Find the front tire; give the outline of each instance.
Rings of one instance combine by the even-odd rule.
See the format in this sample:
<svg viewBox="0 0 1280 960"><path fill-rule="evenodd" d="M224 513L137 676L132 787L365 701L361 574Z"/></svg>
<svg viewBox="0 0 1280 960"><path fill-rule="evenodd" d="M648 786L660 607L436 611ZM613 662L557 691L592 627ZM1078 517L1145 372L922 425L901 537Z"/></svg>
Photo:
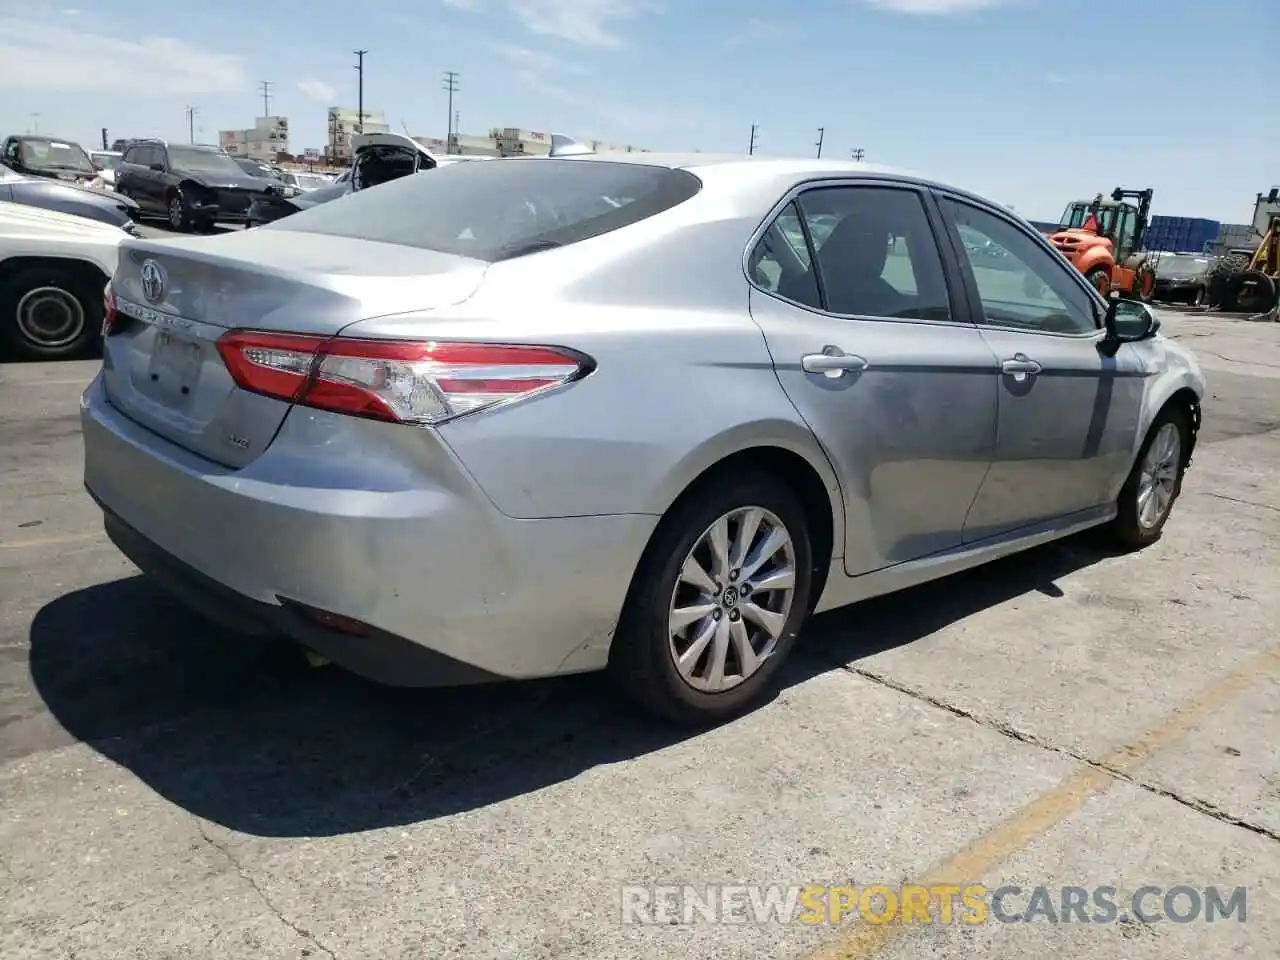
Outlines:
<svg viewBox="0 0 1280 960"><path fill-rule="evenodd" d="M1180 491L1190 455L1192 434L1190 417L1186 410L1178 407L1166 407L1156 418L1149 430L1118 500L1118 513L1112 525L1113 537L1120 547L1127 550L1141 549L1158 541Z"/></svg>
<svg viewBox="0 0 1280 960"><path fill-rule="evenodd" d="M779 672L809 611L814 567L806 512L791 487L768 473L750 473L703 484L675 506L661 522L636 571L610 654L609 673L626 694L655 715L685 725L706 725L726 721L755 707L776 689Z"/></svg>
<svg viewBox="0 0 1280 960"><path fill-rule="evenodd" d="M167 204L167 221L170 228L176 232L184 232L191 228L191 222L186 209L185 201L180 190L174 190L169 193Z"/></svg>
<svg viewBox="0 0 1280 960"><path fill-rule="evenodd" d="M41 264L19 269L0 280L0 351L19 360L50 360L73 359L90 356L100 336L104 309L101 283L94 285L82 272L62 266Z"/></svg>

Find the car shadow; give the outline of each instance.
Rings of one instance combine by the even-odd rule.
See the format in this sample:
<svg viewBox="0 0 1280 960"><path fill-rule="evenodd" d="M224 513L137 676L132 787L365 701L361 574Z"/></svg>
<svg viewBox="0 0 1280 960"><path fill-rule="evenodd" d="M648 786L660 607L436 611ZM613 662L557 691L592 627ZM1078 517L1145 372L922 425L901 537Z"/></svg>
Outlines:
<svg viewBox="0 0 1280 960"><path fill-rule="evenodd" d="M30 670L40 696L62 727L189 812L246 834L281 837L329 836L424 821L489 805L575 777L592 767L634 758L698 735L647 719L613 696L600 675L439 690L404 690L377 686L332 667L312 669L293 645L234 636L181 608L140 575L69 593L41 608L30 627ZM1073 538L974 571L814 618L785 671L784 689L836 668L927 636L948 624L1030 591L1062 596L1056 580L1106 557L1089 539Z"/></svg>

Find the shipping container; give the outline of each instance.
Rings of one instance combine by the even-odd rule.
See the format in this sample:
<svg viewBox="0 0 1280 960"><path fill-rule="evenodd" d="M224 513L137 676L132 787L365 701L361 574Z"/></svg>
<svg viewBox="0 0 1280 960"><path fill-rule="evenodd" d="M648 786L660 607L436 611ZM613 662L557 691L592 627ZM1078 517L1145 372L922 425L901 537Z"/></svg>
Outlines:
<svg viewBox="0 0 1280 960"><path fill-rule="evenodd" d="M1143 244L1144 249L1155 252L1198 252L1217 239L1221 226L1218 221L1203 218L1156 216L1151 219Z"/></svg>

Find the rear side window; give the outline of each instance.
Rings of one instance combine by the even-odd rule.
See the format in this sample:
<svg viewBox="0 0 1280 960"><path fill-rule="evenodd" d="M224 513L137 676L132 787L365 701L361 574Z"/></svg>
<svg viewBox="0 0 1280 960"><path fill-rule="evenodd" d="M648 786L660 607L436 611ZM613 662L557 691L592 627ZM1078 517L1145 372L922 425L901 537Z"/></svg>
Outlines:
<svg viewBox="0 0 1280 960"><path fill-rule="evenodd" d="M492 262L601 235L658 214L696 195L701 181L685 171L650 165L603 161L536 158L453 164L399 179L353 194L339 202L322 204L260 228L356 238L428 249Z"/></svg>

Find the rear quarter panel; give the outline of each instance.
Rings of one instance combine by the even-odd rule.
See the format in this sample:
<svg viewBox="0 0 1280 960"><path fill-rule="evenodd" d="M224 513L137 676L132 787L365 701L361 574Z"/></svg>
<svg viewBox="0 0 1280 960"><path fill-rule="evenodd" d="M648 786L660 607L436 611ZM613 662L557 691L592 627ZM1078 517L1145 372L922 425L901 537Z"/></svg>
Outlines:
<svg viewBox="0 0 1280 960"><path fill-rule="evenodd" d="M519 518L638 513L661 515L698 475L727 456L755 446L773 446L797 453L813 466L830 492L839 489L824 453L780 387L761 331L749 317L747 284L740 265L744 247L759 218L691 201L646 222L571 246L493 265L475 296L445 317L419 314L370 320L345 330L345 336L431 336L568 346L593 356L598 368L583 380L534 399L463 418L442 427L440 433L501 512ZM838 517L841 503L837 494L830 505Z"/></svg>

